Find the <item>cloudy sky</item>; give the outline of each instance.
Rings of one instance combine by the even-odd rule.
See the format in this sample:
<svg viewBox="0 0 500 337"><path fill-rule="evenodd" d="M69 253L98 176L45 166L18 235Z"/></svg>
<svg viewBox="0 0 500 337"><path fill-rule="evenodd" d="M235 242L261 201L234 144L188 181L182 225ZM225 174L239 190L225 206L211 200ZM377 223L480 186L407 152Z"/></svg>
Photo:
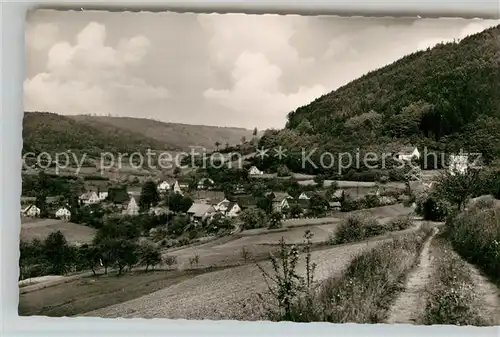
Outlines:
<svg viewBox="0 0 500 337"><path fill-rule="evenodd" d="M28 16L26 30L26 50L25 111L47 111L65 114L89 113L152 118L163 121L197 124L267 128L284 126L287 113L342 85L374 69L384 66L411 52L434 45L439 42L462 38L500 23L494 20L357 18L281 16L271 15L214 15L163 13L144 13L36 11Z"/></svg>

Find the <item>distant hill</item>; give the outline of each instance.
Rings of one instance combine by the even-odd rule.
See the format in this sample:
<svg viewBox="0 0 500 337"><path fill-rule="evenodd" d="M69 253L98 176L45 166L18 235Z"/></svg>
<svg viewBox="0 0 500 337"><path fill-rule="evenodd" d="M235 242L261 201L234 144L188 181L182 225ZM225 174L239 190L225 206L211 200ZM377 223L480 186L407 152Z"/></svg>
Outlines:
<svg viewBox="0 0 500 337"><path fill-rule="evenodd" d="M200 146L210 150L216 148L215 143L218 142L222 148L227 144L232 145L240 144L243 136L247 139L251 139L253 130L234 127L223 127L160 122L155 120L139 118L78 115L68 117L80 123L94 127L109 126L138 133L173 147L181 149L189 149L190 146Z"/></svg>
<svg viewBox="0 0 500 337"><path fill-rule="evenodd" d="M40 153L44 151L52 153L70 150L75 151L85 152L90 156L105 152L119 152L123 153L144 152L148 149L178 151L188 151L190 146L200 146L211 150L216 148L217 141L222 149L228 144L233 145L241 143L243 136L248 140L252 138L252 130L241 128L165 123L152 120L138 118L91 116L84 115L68 116L45 112L25 112L23 123L23 153L30 152Z"/></svg>
<svg viewBox="0 0 500 337"><path fill-rule="evenodd" d="M500 158L500 25L465 38L458 43L440 44L433 48L411 54L387 66L369 73L297 109L289 114L286 129L269 131L261 139L261 145L282 145L290 149L318 147L332 151L349 151L355 148L380 148L389 146L396 147L407 144L450 152L462 149L472 152L480 152L488 162Z"/></svg>
<svg viewBox="0 0 500 337"><path fill-rule="evenodd" d="M165 143L143 135L143 134L105 124L92 125L79 122L75 119L53 113L41 112L25 112L23 122L23 153L29 152L33 152L37 153L45 151L51 153L67 151L68 150L85 152L91 155L97 155L102 152L113 152L130 153L138 151L144 152L149 148L154 149L171 150L175 150L176 148Z"/></svg>

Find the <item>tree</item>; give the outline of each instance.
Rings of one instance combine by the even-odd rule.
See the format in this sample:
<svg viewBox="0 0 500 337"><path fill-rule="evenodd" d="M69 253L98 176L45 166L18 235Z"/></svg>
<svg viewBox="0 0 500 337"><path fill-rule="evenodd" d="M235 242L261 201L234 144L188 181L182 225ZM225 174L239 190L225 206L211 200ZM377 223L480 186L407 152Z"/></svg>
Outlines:
<svg viewBox="0 0 500 337"><path fill-rule="evenodd" d="M482 190L482 181L478 169L469 168L462 174L452 174L448 171L442 174L438 179L436 190L437 195L443 198L452 204L456 206L458 211L463 210L469 198L470 198L478 191Z"/></svg>
<svg viewBox="0 0 500 337"><path fill-rule="evenodd" d="M280 228L282 224L283 216L280 212L272 212L269 218L269 224L268 228L271 229L273 229Z"/></svg>
<svg viewBox="0 0 500 337"><path fill-rule="evenodd" d="M267 214L271 214L271 213L273 209L273 202L272 195L269 195L265 196L257 198L256 203L257 207L262 210Z"/></svg>
<svg viewBox="0 0 500 337"><path fill-rule="evenodd" d="M170 270L171 266L177 263L177 257L175 256L165 256L164 260L163 258L163 263L167 265Z"/></svg>
<svg viewBox="0 0 500 337"><path fill-rule="evenodd" d="M277 172L278 177L287 177L291 175L290 171L286 165L282 165L278 167Z"/></svg>
<svg viewBox="0 0 500 337"><path fill-rule="evenodd" d="M139 252L140 258L140 262L141 264L146 266L145 272L149 271L147 270L150 265L154 271L154 266L159 264L162 262L160 249L157 246L150 243L143 243L140 247Z"/></svg>
<svg viewBox="0 0 500 337"><path fill-rule="evenodd" d="M45 240L43 246L43 253L46 260L50 266L51 273L57 275L63 275L69 270L70 262L71 264L70 248L62 232L58 230L59 231L52 232Z"/></svg>
<svg viewBox="0 0 500 337"><path fill-rule="evenodd" d="M47 197L44 191L41 191L38 193L37 194L35 202L35 206L39 208L40 210L40 216L41 218L45 218L48 217L48 213L46 199Z"/></svg>
<svg viewBox="0 0 500 337"><path fill-rule="evenodd" d="M193 200L187 196L184 196L178 193L171 193L167 195L167 204L170 210L177 213L177 212L181 212L183 213L187 212L193 203Z"/></svg>
<svg viewBox="0 0 500 337"><path fill-rule="evenodd" d="M130 271L133 266L137 264L139 260L139 247L136 242L129 240L114 240L112 245L114 250L116 260L115 262L118 268L118 275L122 275L124 267L128 267Z"/></svg>
<svg viewBox="0 0 500 337"><path fill-rule="evenodd" d="M313 130L313 128L311 124L308 119L304 118L297 127L297 131L298 131L303 134L307 134Z"/></svg>
<svg viewBox="0 0 500 337"><path fill-rule="evenodd" d="M294 203L290 206L289 211L290 217L295 218L296 218L300 217L302 213L302 208L296 203Z"/></svg>
<svg viewBox="0 0 500 337"><path fill-rule="evenodd" d="M88 244L83 244L79 249L79 254L82 260L84 267L89 268L91 269L94 275L96 275L95 267L97 266L99 262L101 257L100 256L98 248L93 246L89 246Z"/></svg>
<svg viewBox="0 0 500 337"><path fill-rule="evenodd" d="M314 181L317 185L319 187L323 187L325 179L324 175L320 174L319 174L314 177Z"/></svg>
<svg viewBox="0 0 500 337"><path fill-rule="evenodd" d="M180 175L181 171L180 167L176 166L173 171L174 176L178 177Z"/></svg>
<svg viewBox="0 0 500 337"><path fill-rule="evenodd" d="M175 236L179 236L183 234L185 230L189 223L189 217L182 215L178 215L173 217L171 221L168 223L168 227L167 231L171 234Z"/></svg>
<svg viewBox="0 0 500 337"><path fill-rule="evenodd" d="M142 188L140 197L139 202L139 206L142 211L146 210L158 204L158 203L160 199L157 188L156 184L152 181L150 180L145 182Z"/></svg>
<svg viewBox="0 0 500 337"><path fill-rule="evenodd" d="M241 144L244 144L246 142L246 138L247 137L243 136L241 138Z"/></svg>
<svg viewBox="0 0 500 337"><path fill-rule="evenodd" d="M258 130L256 126L253 130L253 131L252 135L255 136L257 136L258 132Z"/></svg>
<svg viewBox="0 0 500 337"><path fill-rule="evenodd" d="M325 196L328 199L326 200L331 200L333 197L335 193L338 189L338 183L335 181L328 186L328 187L326 191Z"/></svg>
<svg viewBox="0 0 500 337"><path fill-rule="evenodd" d="M309 209L312 214L316 216L324 216L326 213L327 208L328 210L329 205L328 201L320 195L316 194L314 194L311 198L309 203L310 207Z"/></svg>
<svg viewBox="0 0 500 337"><path fill-rule="evenodd" d="M260 209L249 208L241 212L240 217L243 223L243 228L246 229L250 229L263 227L266 221L266 214Z"/></svg>

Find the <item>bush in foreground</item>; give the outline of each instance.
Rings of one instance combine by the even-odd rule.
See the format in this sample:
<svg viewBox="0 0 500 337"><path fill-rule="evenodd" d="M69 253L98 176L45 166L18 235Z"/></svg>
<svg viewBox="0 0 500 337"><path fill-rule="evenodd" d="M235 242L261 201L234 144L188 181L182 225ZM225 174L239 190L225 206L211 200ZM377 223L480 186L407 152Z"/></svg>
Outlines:
<svg viewBox="0 0 500 337"><path fill-rule="evenodd" d="M306 270L301 274L297 270L299 254L297 249L290 248L283 243L279 259L273 259L274 274L270 275L266 273L266 279L275 280L274 285L269 288L269 294L259 296L267 299L264 313L266 318L273 321L315 322L320 321L336 323L354 322L359 323L379 323L384 321L391 302L400 290L401 281L416 262L425 240L430 234L430 230L426 228L415 233L381 244L369 251L360 255L353 260L340 277L328 279L321 282L314 282L314 266L310 260L310 250L306 250ZM310 241L305 247L310 247Z"/></svg>
<svg viewBox="0 0 500 337"><path fill-rule="evenodd" d="M457 252L467 260L481 268L487 275L497 282L500 282L500 209L496 208L484 208L475 206L470 209L461 213L457 216L447 222L447 230L448 236L453 246Z"/></svg>
<svg viewBox="0 0 500 337"><path fill-rule="evenodd" d="M402 216L398 217L386 224L379 223L375 218L366 215L358 214L349 217L340 225L335 234L329 241L333 244L339 244L360 241L372 237L385 234L391 231L396 231L408 229L413 223L410 216Z"/></svg>
<svg viewBox="0 0 500 337"><path fill-rule="evenodd" d="M432 325L432 324L461 325L476 325L474 326L486 325L486 323L479 315L474 305L476 299L474 289L474 284L471 278L470 271L464 262L448 246L448 249L439 249L441 254L437 260L430 285L428 287L425 311L422 320L421 324Z"/></svg>

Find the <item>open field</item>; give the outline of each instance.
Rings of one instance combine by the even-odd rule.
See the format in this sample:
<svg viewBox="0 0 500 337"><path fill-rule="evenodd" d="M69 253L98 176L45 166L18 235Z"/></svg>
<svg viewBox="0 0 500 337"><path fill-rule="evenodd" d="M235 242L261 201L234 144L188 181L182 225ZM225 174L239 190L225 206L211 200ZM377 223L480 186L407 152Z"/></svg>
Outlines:
<svg viewBox="0 0 500 337"><path fill-rule="evenodd" d="M353 212L339 213L342 218L325 218L303 219L292 219L285 221L284 228L269 230L264 228L244 231L235 236L234 238L220 239L199 245L187 247L179 249L165 251L163 255L173 255L177 256L178 268L183 269L190 267L188 260L196 255L200 256L200 266L205 267L213 265L233 265L242 262L241 252L243 247L251 252L254 257L259 257L266 256L269 252L274 251L277 247L271 247L279 244L279 240L283 237L288 244L302 244L304 239L303 236L306 229L310 230L314 234L313 243L323 243L328 241L334 234L336 230L341 223L343 218L347 218L351 214L355 214L359 213L366 214L377 219L382 222L388 221L398 216L410 214L414 209L399 204L397 205L387 206Z"/></svg>
<svg viewBox="0 0 500 337"><path fill-rule="evenodd" d="M85 226L61 220L51 219L45 219L41 220L37 219L37 221L25 222L21 224L21 241L31 241L34 239L38 239L42 240L49 236L52 232L60 230L70 244L79 244L88 243L92 241L95 235L96 231L95 229Z"/></svg>
<svg viewBox="0 0 500 337"><path fill-rule="evenodd" d="M202 319L240 319L244 317L248 320L261 318L259 313L245 313L244 302L250 301L253 293L266 291L266 285L260 271L257 266L251 264L209 273L197 276L172 286L130 301L86 313L85 316L116 317L169 318ZM321 280L339 273L345 268L354 256L377 245L381 240L340 246L312 252L312 260L317 263L316 274L316 279ZM262 267L270 271L270 262L263 262ZM301 264L298 269L303 271Z"/></svg>
<svg viewBox="0 0 500 337"><path fill-rule="evenodd" d="M120 278L112 274L107 276L103 275L96 277L86 277L56 286L20 295L19 314L24 315L71 316L129 300L172 285L205 272L204 269L186 271L153 271L146 273L142 271L128 273Z"/></svg>

